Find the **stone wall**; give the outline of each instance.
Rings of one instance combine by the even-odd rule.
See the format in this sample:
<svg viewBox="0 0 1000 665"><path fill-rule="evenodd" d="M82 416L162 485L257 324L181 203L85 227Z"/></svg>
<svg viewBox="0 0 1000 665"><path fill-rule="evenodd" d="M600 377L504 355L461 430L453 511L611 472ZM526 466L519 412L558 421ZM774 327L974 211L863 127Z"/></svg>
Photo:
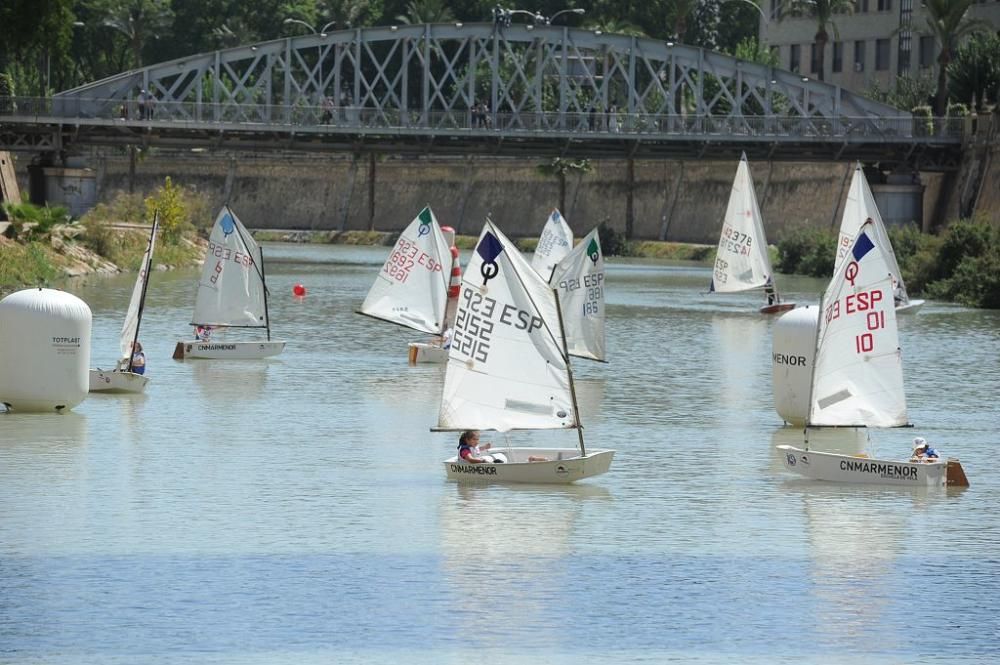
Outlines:
<svg viewBox="0 0 1000 665"><path fill-rule="evenodd" d="M134 191L149 192L170 176L173 181L205 192L216 205L228 201L250 228L332 230L367 229L371 220L377 230L401 230L424 205L431 205L440 221L466 234L477 234L487 213L511 236L536 236L552 208L558 205L559 190L557 178L540 175L536 167L542 160L497 158L376 158L374 165L374 210L370 198L369 157L261 154L168 153L157 151L136 162ZM717 241L737 161L733 160L723 162L635 161L634 238L713 244ZM751 164L769 241L775 242L785 230L802 225L836 228L853 164L758 162ZM621 232L626 229L627 162L623 160L592 161L593 170L586 175L568 175L565 215L579 235L605 220ZM96 155L89 161L96 172L98 197L105 201L121 190L129 190L129 161L127 155ZM935 208L940 176L925 173L925 214Z"/></svg>

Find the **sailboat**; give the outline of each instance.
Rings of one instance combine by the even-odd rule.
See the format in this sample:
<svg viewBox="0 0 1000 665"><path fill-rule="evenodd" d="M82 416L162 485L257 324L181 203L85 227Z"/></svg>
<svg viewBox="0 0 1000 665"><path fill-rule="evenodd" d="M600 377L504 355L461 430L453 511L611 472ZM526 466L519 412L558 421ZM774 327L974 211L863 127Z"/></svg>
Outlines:
<svg viewBox="0 0 1000 665"><path fill-rule="evenodd" d="M548 280L556 266L573 248L574 237L572 230L558 209L553 209L544 226L535 249L531 265L544 279Z"/></svg>
<svg viewBox="0 0 1000 665"><path fill-rule="evenodd" d="M431 209L426 206L401 233L361 306L359 313L410 328L417 331L439 336L431 342L417 342L410 345L410 362L443 362L448 358L443 336L449 326L447 321L450 269L454 261L449 242Z"/></svg>
<svg viewBox="0 0 1000 665"><path fill-rule="evenodd" d="M227 204L220 210L210 235L208 249L198 287L192 325L202 333L197 340L177 341L173 359L258 359L278 355L284 350L285 341L271 341L267 301L267 291L262 250ZM218 328L266 329L266 341L233 341L222 339L212 339L208 334Z"/></svg>
<svg viewBox="0 0 1000 665"><path fill-rule="evenodd" d="M490 451L498 462L472 464L456 456L443 462L448 480L523 483L569 483L603 473L609 470L615 450L587 450L584 442L558 293L528 264L513 244L487 219L472 258L464 271L454 334L446 370L437 431L490 430L505 433L512 430L577 429L578 445L573 448L549 448L494 446ZM545 461L528 461L540 457Z"/></svg>
<svg viewBox="0 0 1000 665"><path fill-rule="evenodd" d="M874 223L870 221L862 225L849 251L821 299L806 421L807 433L809 427L900 427L908 424L897 324L892 299L892 279L887 258L888 253L876 231ZM839 482L897 485L910 487L961 484L965 477L957 460L926 462L896 461L802 449L788 445L779 445L785 469L811 479Z"/></svg>
<svg viewBox="0 0 1000 665"><path fill-rule="evenodd" d="M563 315L563 321L569 355L600 361L606 361L605 309L604 288L605 273L598 228L594 228L588 235L560 260L552 272L549 281L550 286L558 291Z"/></svg>
<svg viewBox="0 0 1000 665"><path fill-rule="evenodd" d="M134 287L119 339L120 345L120 357L115 370L90 369L89 374L89 392L127 393L140 393L144 391L149 379L144 373L140 374L133 371L133 350L137 341L141 322L152 264L152 259L158 225L158 216L154 215L153 224Z"/></svg>
<svg viewBox="0 0 1000 665"><path fill-rule="evenodd" d="M835 259L835 272L850 251L861 226L867 221L871 221L875 227L873 233L877 235L886 255L886 262L893 280L892 291L897 313L916 313L926 302L922 299L910 299L907 292L887 231L860 163L858 163L854 172L840 226L837 251Z"/></svg>
<svg viewBox="0 0 1000 665"><path fill-rule="evenodd" d="M763 288L767 302L758 310L764 314L780 313L795 308L795 303L783 302L775 287L763 224L746 155L743 152L736 172L723 223L709 292L738 292Z"/></svg>

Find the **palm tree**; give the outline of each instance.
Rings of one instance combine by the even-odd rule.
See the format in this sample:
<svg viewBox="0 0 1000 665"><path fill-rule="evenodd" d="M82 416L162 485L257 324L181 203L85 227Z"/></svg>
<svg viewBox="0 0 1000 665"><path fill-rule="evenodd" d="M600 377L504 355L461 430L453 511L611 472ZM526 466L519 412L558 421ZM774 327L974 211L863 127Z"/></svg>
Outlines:
<svg viewBox="0 0 1000 665"><path fill-rule="evenodd" d="M954 56L955 50L962 39L970 35L992 29L988 22L978 19L967 18L967 11L977 0L924 0L924 7L927 13L927 25L930 33L941 47L937 61L939 66L934 111L937 116L944 116L947 110L948 86L947 68Z"/></svg>
<svg viewBox="0 0 1000 665"><path fill-rule="evenodd" d="M169 0L98 0L93 3L93 8L104 15L103 25L110 27L125 36L132 54L133 66L142 67L142 51L148 41L157 37L159 31L169 27L173 14Z"/></svg>
<svg viewBox="0 0 1000 665"><path fill-rule="evenodd" d="M791 0L792 16L802 13L812 17L816 21L817 31L814 36L814 43L817 54L817 67L819 80L825 80L825 48L829 40L828 27L832 29L835 36L839 38L839 31L833 20L835 14L852 14L855 6L854 0Z"/></svg>
<svg viewBox="0 0 1000 665"><path fill-rule="evenodd" d="M407 5L405 15L398 15L394 18L401 23L406 24L441 23L454 22L454 16L447 4L446 0L410 0Z"/></svg>

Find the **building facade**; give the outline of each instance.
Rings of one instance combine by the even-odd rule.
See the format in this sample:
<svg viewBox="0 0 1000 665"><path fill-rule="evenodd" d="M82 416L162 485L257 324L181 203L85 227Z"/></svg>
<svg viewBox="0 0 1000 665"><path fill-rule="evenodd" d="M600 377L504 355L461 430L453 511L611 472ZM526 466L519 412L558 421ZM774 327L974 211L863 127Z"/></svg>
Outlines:
<svg viewBox="0 0 1000 665"><path fill-rule="evenodd" d="M854 13L837 15L827 29L829 40L825 47L824 80L862 94L874 84L884 89L888 88L896 77L903 75L936 79L939 46L927 26L926 13L920 0L856 0ZM778 53L780 67L813 78L819 78L817 49L813 41L818 28L814 18L790 13L788 0L764 0L759 32L760 42ZM969 17L985 20L1000 31L1000 0L978 0L969 11Z"/></svg>

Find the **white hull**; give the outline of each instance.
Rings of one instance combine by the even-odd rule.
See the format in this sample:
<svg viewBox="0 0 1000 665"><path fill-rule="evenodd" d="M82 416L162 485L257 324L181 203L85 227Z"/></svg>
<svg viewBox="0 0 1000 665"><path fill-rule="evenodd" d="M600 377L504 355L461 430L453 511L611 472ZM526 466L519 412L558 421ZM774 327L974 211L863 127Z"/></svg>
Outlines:
<svg viewBox="0 0 1000 665"><path fill-rule="evenodd" d="M898 314L911 314L915 313L925 304L925 300L921 299L910 300L907 304L895 307L895 312Z"/></svg>
<svg viewBox="0 0 1000 665"><path fill-rule="evenodd" d="M149 380L147 376L125 371L116 371L96 369L90 369L89 374L89 392L126 393L143 393Z"/></svg>
<svg viewBox="0 0 1000 665"><path fill-rule="evenodd" d="M427 363L438 363L442 364L447 362L449 351L439 345L422 342L410 342L408 352L408 359L410 364Z"/></svg>
<svg viewBox="0 0 1000 665"><path fill-rule="evenodd" d="M604 473L609 470L615 450L592 450L583 458L575 448L554 449L532 448L512 448L499 446L488 451L487 458L491 455L501 455L508 460L504 463L489 463L471 464L454 457L444 461L448 480L460 482L497 483L567 484ZM551 461L537 462L528 462L528 455L545 457Z"/></svg>
<svg viewBox="0 0 1000 665"><path fill-rule="evenodd" d="M282 341L242 342L234 342L212 341L207 342L193 341L178 341L173 355L173 359L260 359L279 355L284 349L286 342Z"/></svg>
<svg viewBox="0 0 1000 665"><path fill-rule="evenodd" d="M967 485L967 480L963 483L956 481L954 471L948 467L956 464L963 482L965 477L957 460L930 462L926 463L902 461L881 460L859 455L847 455L804 450L786 445L779 445L777 450L781 451L784 468L789 471L814 480L844 483L885 485L905 487L933 487L951 485Z"/></svg>

